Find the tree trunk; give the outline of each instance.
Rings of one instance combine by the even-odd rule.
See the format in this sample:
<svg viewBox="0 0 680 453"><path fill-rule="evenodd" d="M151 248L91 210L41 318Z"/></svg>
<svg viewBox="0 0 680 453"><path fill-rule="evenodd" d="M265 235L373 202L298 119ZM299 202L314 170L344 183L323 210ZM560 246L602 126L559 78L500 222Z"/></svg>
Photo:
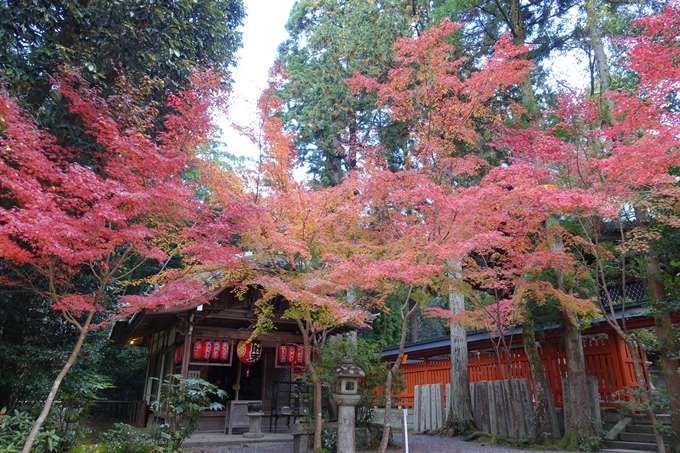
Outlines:
<svg viewBox="0 0 680 453"><path fill-rule="evenodd" d="M305 367L312 381L313 393L314 434L314 450L316 451L321 448L322 425L323 421L322 414L322 394L321 383L312 361L312 356L311 352L312 340L314 333L309 325L306 326L301 319L296 319L297 323L303 338L304 353L305 361Z"/></svg>
<svg viewBox="0 0 680 453"><path fill-rule="evenodd" d="M417 311L419 307L419 303L417 301L403 318L402 323L399 352L395 362L391 368L387 372L385 387L385 394L386 400L382 438L379 446L378 453L385 453L388 445L391 431L391 416L392 396L391 394L393 378L399 369L404 355L404 348L406 340L407 327L410 319ZM409 302L412 289L411 288L401 312L403 314L405 307L411 307Z"/></svg>
<svg viewBox="0 0 680 453"><path fill-rule="evenodd" d="M581 334L577 322L567 310L563 309L565 345L566 353L568 388L568 395L564 395L564 403L569 405L570 418L565 430L565 435L560 443L561 447L570 450L578 450L578 435L588 437L596 435L591 420L590 408L584 357Z"/></svg>
<svg viewBox="0 0 680 453"><path fill-rule="evenodd" d="M380 453L385 453L388 445L391 431L391 413L392 399L391 395L393 378L392 368L387 371L385 386L385 408L383 430L381 441L378 451ZM398 358L397 363L400 363L401 359Z"/></svg>
<svg viewBox="0 0 680 453"><path fill-rule="evenodd" d="M419 341L419 316L416 314L410 318L410 334L409 338L411 344ZM414 301L409 308L412 308L416 301Z"/></svg>
<svg viewBox="0 0 680 453"><path fill-rule="evenodd" d="M599 75L600 85L600 94L602 95L608 92L610 88L610 80L611 80L609 68L602 38L602 34L599 25L599 21L596 8L595 0L584 0L584 6L586 11L588 32L590 40L595 56L595 61Z"/></svg>
<svg viewBox="0 0 680 453"><path fill-rule="evenodd" d="M670 405L671 413L671 424L673 431L669 443L669 451L680 451L680 368L678 368L678 352L675 341L678 336L678 329L672 327L671 319L669 313L655 315L655 322L657 337L660 348L660 356L663 374L665 380L667 393L672 397Z"/></svg>
<svg viewBox="0 0 680 453"><path fill-rule="evenodd" d="M526 38L525 26L522 20L521 9L521 5L519 0L511 0L510 5L510 19L511 23L510 25L513 35L513 43L518 46L521 46L525 44ZM521 100L523 106L530 115L534 113L536 105L530 73L527 73L520 84ZM523 54L519 57L527 60L527 55Z"/></svg>
<svg viewBox="0 0 680 453"><path fill-rule="evenodd" d="M314 407L313 409L315 422L314 423L314 450L317 451L322 447L321 441L323 425L322 410L322 394L321 383L313 366L308 366L307 369L310 374L313 386L313 403Z"/></svg>
<svg viewBox="0 0 680 453"><path fill-rule="evenodd" d="M80 334L75 345L73 350L64 366L58 375L54 382L38 418L34 424L27 438L21 453L30 453L32 447L39 431L46 419L52 406L62 381L67 374L74 363L81 349L88 332L94 314L94 310L88 313L85 323L79 328Z"/></svg>
<svg viewBox="0 0 680 453"><path fill-rule="evenodd" d="M581 335L577 319L567 308L563 307L562 312L564 324L564 331L568 386L569 392L563 395L564 405L569 407L570 420L565 429L565 434L558 446L569 450L579 450L578 439L579 435L590 437L595 435L595 431L591 421L588 390L586 376L585 362ZM560 291L565 291L564 274L556 268L556 276L557 286ZM557 236L551 245L551 251L558 251L562 249L563 245L561 237ZM558 220L551 216L546 223L548 227L558 224Z"/></svg>
<svg viewBox="0 0 680 453"><path fill-rule="evenodd" d="M673 328L671 319L668 313L657 311L654 316L657 338L659 343L662 368L668 394L673 398L671 402L671 424L674 432L671 437L669 444L670 451L680 451L680 370L678 366L678 350L675 343L678 336L678 330ZM660 264L656 257L648 256L645 264L647 281L653 308L660 301L665 301L666 297L664 286L660 278Z"/></svg>
<svg viewBox="0 0 680 453"><path fill-rule="evenodd" d="M522 333L523 346L527 356L534 386L534 395L536 403L535 409L536 413L536 434L540 437L534 440L538 441L543 433L552 433L551 423L548 398L553 398L552 394L548 392L548 387L544 367L536 345L533 318L533 314L529 313L525 317Z"/></svg>
<svg viewBox="0 0 680 453"><path fill-rule="evenodd" d="M335 139L333 142L333 148L327 156L328 162L328 172L330 184L332 186L339 186L342 182L344 175L342 165L343 157L342 159L343 152L339 140Z"/></svg>
<svg viewBox="0 0 680 453"><path fill-rule="evenodd" d="M450 411L447 415L447 427L454 429L454 434L462 429L467 430L473 426L471 399L469 385L468 357L466 331L464 326L452 324L450 328L451 372L450 399ZM452 314L456 314L465 309L464 296L456 292L454 288L449 287L449 301Z"/></svg>

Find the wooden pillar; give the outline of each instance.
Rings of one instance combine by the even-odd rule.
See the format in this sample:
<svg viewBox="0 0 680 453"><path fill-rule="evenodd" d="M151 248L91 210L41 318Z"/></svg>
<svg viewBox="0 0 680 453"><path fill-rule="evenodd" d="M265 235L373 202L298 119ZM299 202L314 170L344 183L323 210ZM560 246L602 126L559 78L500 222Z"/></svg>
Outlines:
<svg viewBox="0 0 680 453"><path fill-rule="evenodd" d="M181 370L181 374L183 378L188 378L188 373L189 363L191 359L192 350L193 320L193 314L185 335L185 338Z"/></svg>

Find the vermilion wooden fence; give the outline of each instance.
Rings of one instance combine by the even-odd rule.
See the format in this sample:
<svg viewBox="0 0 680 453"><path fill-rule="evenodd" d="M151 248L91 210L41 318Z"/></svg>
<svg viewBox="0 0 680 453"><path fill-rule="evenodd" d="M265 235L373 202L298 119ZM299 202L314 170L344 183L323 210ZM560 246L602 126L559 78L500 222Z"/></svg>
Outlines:
<svg viewBox="0 0 680 453"><path fill-rule="evenodd" d="M587 376L597 376L601 406L614 406L614 393L625 387L637 387L637 382L633 370L633 366L629 351L621 339L616 334L610 334L608 338L596 338L584 340L583 344ZM426 359L422 362L402 364L401 368L406 382L405 390L397 397L400 405L413 406L414 386L450 382L450 359ZM547 337L539 348L539 352L552 388L555 405L559 407L563 406L562 378L566 377L566 354L564 345L560 344L557 337ZM477 352L471 351L468 357L469 382L502 380L507 378L505 355L501 353L500 362L495 352ZM526 354L522 347L511 349L511 371L514 379L528 378L533 389L533 384Z"/></svg>

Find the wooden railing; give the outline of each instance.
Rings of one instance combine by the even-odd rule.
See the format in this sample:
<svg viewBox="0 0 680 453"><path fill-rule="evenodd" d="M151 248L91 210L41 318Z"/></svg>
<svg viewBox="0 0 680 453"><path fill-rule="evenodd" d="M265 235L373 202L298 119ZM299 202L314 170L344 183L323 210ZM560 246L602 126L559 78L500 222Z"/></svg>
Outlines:
<svg viewBox="0 0 680 453"><path fill-rule="evenodd" d="M90 415L94 418L99 418L116 419L137 427L145 427L147 415L147 405L144 400L136 401L108 401L103 400L99 401L95 401L90 411Z"/></svg>
<svg viewBox="0 0 680 453"><path fill-rule="evenodd" d="M601 406L615 406L614 393L625 387L637 387L637 382L633 370L632 359L626 346L620 338L614 334L610 334L608 338L587 339L583 341L586 370L588 376L597 376ZM396 397L399 405L413 406L414 389L415 385L450 383L450 359L445 359L426 359L418 363L408 363L401 366L406 385L404 390ZM559 337L547 337L539 349L546 373L550 381L555 405L559 407L563 406L562 378L566 377L566 353L564 345L559 343ZM495 352L471 352L468 357L468 370L470 382L489 381L508 379L504 353L500 352L500 361ZM533 386L528 359L522 347L510 349L511 372L514 379L529 379L533 391Z"/></svg>

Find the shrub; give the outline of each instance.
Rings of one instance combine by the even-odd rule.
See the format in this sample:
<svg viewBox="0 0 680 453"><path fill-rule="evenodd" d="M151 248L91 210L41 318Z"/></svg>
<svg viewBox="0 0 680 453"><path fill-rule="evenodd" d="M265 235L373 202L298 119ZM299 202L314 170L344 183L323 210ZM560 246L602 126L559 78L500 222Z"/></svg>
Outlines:
<svg viewBox="0 0 680 453"><path fill-rule="evenodd" d="M0 412L0 443L3 453L12 453L21 451L35 420L24 412L14 411L13 415L7 415L4 407ZM50 430L41 430L34 444L34 449L41 452L52 452L56 451L60 441L55 429Z"/></svg>
<svg viewBox="0 0 680 453"><path fill-rule="evenodd" d="M332 367L340 363L343 357L348 356L353 359L354 364L358 366L366 373L366 377L361 379L359 383L359 392L361 399L356 409L356 420L358 425L366 425L372 423L374 406L384 406L385 400L383 388L388 364L382 361L379 344L365 341L361 339L355 340L343 336L342 340L332 339L326 342L321 353L321 364L317 370L321 379L329 383L328 391L332 393L335 382L335 377L329 376L329 372ZM398 394L403 386L403 380L399 376L395 376L393 387L393 394Z"/></svg>
<svg viewBox="0 0 680 453"><path fill-rule="evenodd" d="M151 435L140 431L129 425L122 423L116 423L114 427L102 434L103 442L107 452L112 453L148 453L154 450L154 443Z"/></svg>
<svg viewBox="0 0 680 453"><path fill-rule="evenodd" d="M154 441L166 451L176 451L181 445L196 429L198 420L203 410L219 410L224 407L221 403L212 401L210 396L215 396L220 399L226 398L227 393L216 386L202 379L185 378L180 375L170 375L168 379L163 383L160 401L153 403L152 407L166 420L157 428Z"/></svg>
<svg viewBox="0 0 680 453"><path fill-rule="evenodd" d="M330 453L337 453L338 435L337 428L331 427L325 427L322 432L322 446L324 450Z"/></svg>

